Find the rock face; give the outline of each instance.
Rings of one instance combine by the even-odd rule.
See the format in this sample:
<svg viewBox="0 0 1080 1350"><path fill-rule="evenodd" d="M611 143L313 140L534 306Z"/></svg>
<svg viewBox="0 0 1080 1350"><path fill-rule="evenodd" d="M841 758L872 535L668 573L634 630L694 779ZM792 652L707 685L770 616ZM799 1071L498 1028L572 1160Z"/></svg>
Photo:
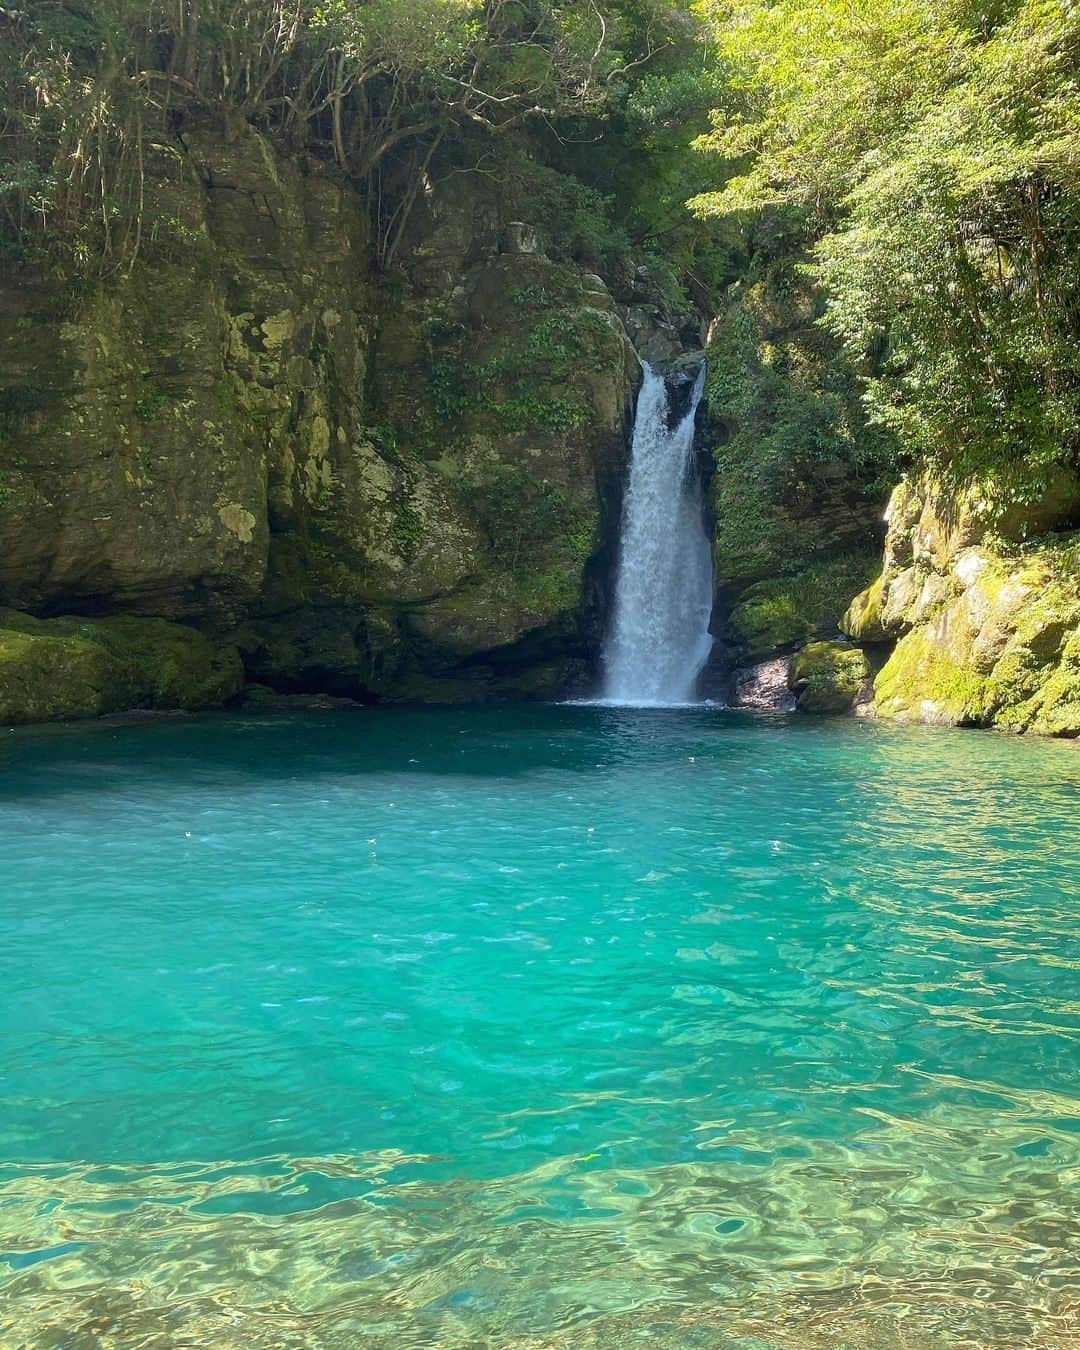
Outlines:
<svg viewBox="0 0 1080 1350"><path fill-rule="evenodd" d="M236 647L212 641L192 628L162 620L119 617L97 620L62 618L42 621L14 611L0 609L0 722L7 724L96 715L137 708L194 710L221 706L237 695L244 681L243 667Z"/></svg>
<svg viewBox="0 0 1080 1350"><path fill-rule="evenodd" d="M881 450L862 418L857 380L836 344L819 326L818 298L806 281L784 274L784 285L764 281L733 287L728 305L710 327L702 438L711 451L710 507L714 522L714 550L720 621L718 638L734 663L752 665L795 650L811 640L837 637L837 623L852 594L870 580L881 549L880 515L885 502L875 482Z"/></svg>
<svg viewBox="0 0 1080 1350"><path fill-rule="evenodd" d="M977 486L951 489L929 478L901 484L890 498L883 573L853 601L840 626L851 637L865 644L896 643L874 682L873 712L896 720L957 725L989 726L1054 735L1080 735L1080 535L1074 529L1080 518L1080 486L1063 473L1037 507L996 512L991 497ZM1021 537L1035 530L1043 532L1027 543Z"/></svg>
<svg viewBox="0 0 1080 1350"><path fill-rule="evenodd" d="M400 275L373 283L367 210L353 192L319 163L283 158L252 128L230 139L191 127L179 151L148 167L156 252L130 276L75 295L41 279L4 290L0 312L0 603L34 616L131 617L187 623L240 649L248 678L283 693L316 691L358 699L467 697L552 690L574 675L596 646L612 531L638 363L605 283L581 268L547 261L528 225L501 220L497 201L443 191L422 204L407 232ZM72 698L72 713L116 704L111 692ZM26 643L46 642L44 632L24 630Z"/></svg>
<svg viewBox="0 0 1080 1350"><path fill-rule="evenodd" d="M792 671L792 657L782 656L750 666L738 669L735 674L731 707L758 712L787 713L795 711L796 701L790 686Z"/></svg>

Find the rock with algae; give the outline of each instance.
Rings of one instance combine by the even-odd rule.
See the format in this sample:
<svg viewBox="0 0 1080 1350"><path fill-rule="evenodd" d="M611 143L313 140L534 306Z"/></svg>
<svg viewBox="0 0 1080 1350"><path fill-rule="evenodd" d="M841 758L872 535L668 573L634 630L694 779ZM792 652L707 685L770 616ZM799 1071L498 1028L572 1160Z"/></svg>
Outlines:
<svg viewBox="0 0 1080 1350"><path fill-rule="evenodd" d="M811 642L798 651L793 660L789 681L799 711L811 713L839 713L849 711L865 691L870 677L870 667L864 651L855 643L834 641Z"/></svg>
<svg viewBox="0 0 1080 1350"><path fill-rule="evenodd" d="M953 725L994 726L1017 731L1069 736L1080 735L1080 534L1068 528L1080 508L1080 489L1062 476L1044 503L1022 509L1013 503L994 511L977 487L947 488L929 478L899 486L890 501L883 573L853 601L840 626L850 637L864 643L896 642L874 682L873 712L895 720ZM1024 538L1033 527L1044 531L1032 539Z"/></svg>
<svg viewBox="0 0 1080 1350"><path fill-rule="evenodd" d="M127 617L92 619L69 617L41 620L10 610L0 610L0 723L10 724L93 716L131 709L199 709L220 706L237 694L243 682L243 667L236 647L215 641L192 628L162 620Z"/></svg>

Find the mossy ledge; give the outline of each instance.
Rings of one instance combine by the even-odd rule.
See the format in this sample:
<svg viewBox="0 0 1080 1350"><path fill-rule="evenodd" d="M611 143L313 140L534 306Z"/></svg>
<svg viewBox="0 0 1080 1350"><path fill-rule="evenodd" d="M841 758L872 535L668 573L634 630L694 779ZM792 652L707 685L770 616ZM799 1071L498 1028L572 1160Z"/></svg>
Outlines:
<svg viewBox="0 0 1080 1350"><path fill-rule="evenodd" d="M237 647L216 641L187 626L150 618L117 617L95 620L67 617L41 620L9 610L0 610L0 722L10 724L87 717L134 709L193 710L220 707L239 694L245 676Z"/></svg>

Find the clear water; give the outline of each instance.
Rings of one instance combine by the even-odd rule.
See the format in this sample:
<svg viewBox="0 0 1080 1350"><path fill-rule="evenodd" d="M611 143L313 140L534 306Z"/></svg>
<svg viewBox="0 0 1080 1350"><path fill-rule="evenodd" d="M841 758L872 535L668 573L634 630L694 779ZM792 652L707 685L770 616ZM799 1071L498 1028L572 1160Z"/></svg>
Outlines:
<svg viewBox="0 0 1080 1350"><path fill-rule="evenodd" d="M604 653L604 700L611 703L659 706L689 702L713 644L709 629L713 600L712 548L704 527L701 485L691 466L695 416L704 388L705 369L700 370L685 416L673 427L669 426L667 389L663 375L646 364L636 409L631 451L630 473L623 513L613 611Z"/></svg>
<svg viewBox="0 0 1080 1350"><path fill-rule="evenodd" d="M655 712L540 706L191 719L27 731L0 740L0 1343L6 1345L469 1346L1074 1345L1078 1344L1080 761L1078 746L843 722L749 719L713 710Z"/></svg>

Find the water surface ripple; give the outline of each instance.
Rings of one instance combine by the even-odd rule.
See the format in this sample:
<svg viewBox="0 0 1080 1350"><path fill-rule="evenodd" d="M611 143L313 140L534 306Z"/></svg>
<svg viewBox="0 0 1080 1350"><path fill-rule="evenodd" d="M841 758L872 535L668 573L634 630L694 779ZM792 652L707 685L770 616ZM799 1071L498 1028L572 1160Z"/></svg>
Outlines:
<svg viewBox="0 0 1080 1350"><path fill-rule="evenodd" d="M0 928L0 1343L15 1346L631 1346L1075 1346L1080 1344L1080 1064L1080 755L1072 745L808 719L748 719L716 711L536 707L190 718L16 732L0 741L0 833L5 881Z"/></svg>

